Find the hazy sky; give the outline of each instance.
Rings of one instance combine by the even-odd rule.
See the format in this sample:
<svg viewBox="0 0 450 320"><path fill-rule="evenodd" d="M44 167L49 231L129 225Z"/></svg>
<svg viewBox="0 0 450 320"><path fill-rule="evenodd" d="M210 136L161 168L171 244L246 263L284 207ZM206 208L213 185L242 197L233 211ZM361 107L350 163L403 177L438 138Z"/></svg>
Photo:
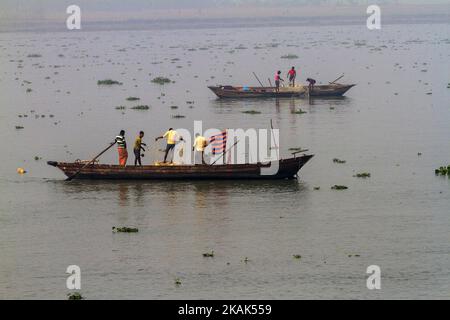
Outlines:
<svg viewBox="0 0 450 320"><path fill-rule="evenodd" d="M377 4L382 5L393 4L401 6L405 4L446 4L450 5L450 0L0 0L0 23L27 21L56 21L62 19L66 16L65 9L70 5L75 4L80 6L85 19L89 21L116 20L144 19L188 17L208 17L259 16L308 15L345 14L351 13L351 9L360 5Z"/></svg>

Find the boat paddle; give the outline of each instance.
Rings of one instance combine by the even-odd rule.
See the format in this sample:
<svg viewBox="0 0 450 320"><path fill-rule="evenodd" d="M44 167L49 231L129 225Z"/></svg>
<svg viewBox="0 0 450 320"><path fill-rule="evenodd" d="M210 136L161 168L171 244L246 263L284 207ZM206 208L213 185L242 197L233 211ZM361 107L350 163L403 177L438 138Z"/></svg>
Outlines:
<svg viewBox="0 0 450 320"><path fill-rule="evenodd" d="M333 81L328 83L331 85L334 84L334 83L344 77L344 74L342 74L342 75Z"/></svg>
<svg viewBox="0 0 450 320"><path fill-rule="evenodd" d="M66 179L65 181L70 181L74 179L83 169L92 163L103 154L113 146L116 144L116 141L115 141L112 143L105 149L90 161L81 167L77 172Z"/></svg>
<svg viewBox="0 0 450 320"><path fill-rule="evenodd" d="M211 164L209 165L211 166L215 164L220 158L220 156L221 156L233 148L239 141L238 139L228 150L222 152L218 158Z"/></svg>
<svg viewBox="0 0 450 320"><path fill-rule="evenodd" d="M255 72L253 72L253 74L259 83L260 83L261 87L265 87L264 86L260 80L259 79Z"/></svg>

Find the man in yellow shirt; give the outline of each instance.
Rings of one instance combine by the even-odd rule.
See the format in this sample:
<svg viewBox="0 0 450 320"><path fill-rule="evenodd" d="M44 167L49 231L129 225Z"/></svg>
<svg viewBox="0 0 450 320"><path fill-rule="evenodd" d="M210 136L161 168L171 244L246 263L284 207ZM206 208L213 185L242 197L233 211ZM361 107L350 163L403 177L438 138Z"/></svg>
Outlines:
<svg viewBox="0 0 450 320"><path fill-rule="evenodd" d="M170 150L175 148L176 139L178 135L176 131L172 128L168 128L170 129L162 136L155 138L155 141L159 141L158 140L163 138L167 138L167 144L165 152L164 161L162 162L166 163L167 156ZM179 140L184 141L182 137L179 138L181 139Z"/></svg>
<svg viewBox="0 0 450 320"><path fill-rule="evenodd" d="M147 145L141 141L144 136L144 132L142 131L140 131L139 135L136 139L134 145L134 149L133 147L135 158L135 165L136 167L138 163L141 167L142 166L141 159L141 150L144 151L146 150L142 147Z"/></svg>
<svg viewBox="0 0 450 320"><path fill-rule="evenodd" d="M193 152L195 149L194 160L194 164L196 164L197 163L196 158L201 156L201 160L202 164L206 164L206 162L204 160L204 150L208 144L207 143L207 139L199 134L198 132L196 135L196 137L193 146Z"/></svg>

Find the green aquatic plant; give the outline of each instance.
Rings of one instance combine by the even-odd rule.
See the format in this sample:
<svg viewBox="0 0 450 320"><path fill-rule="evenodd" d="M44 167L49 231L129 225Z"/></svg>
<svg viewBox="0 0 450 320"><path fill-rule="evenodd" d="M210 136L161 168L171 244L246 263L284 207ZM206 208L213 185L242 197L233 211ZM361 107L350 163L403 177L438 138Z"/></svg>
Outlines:
<svg viewBox="0 0 450 320"><path fill-rule="evenodd" d="M290 112L293 114L304 114L308 112L301 110L303 109L300 109L296 110Z"/></svg>
<svg viewBox="0 0 450 320"><path fill-rule="evenodd" d="M134 233L138 232L138 228L126 227L112 227L112 231L115 232L130 233Z"/></svg>
<svg viewBox="0 0 450 320"><path fill-rule="evenodd" d="M97 85L122 85L122 83L121 82L109 79L104 79L106 80L99 80L97 81Z"/></svg>
<svg viewBox="0 0 450 320"><path fill-rule="evenodd" d="M128 101L136 101L141 99L137 97L136 97L129 97L125 99Z"/></svg>
<svg viewBox="0 0 450 320"><path fill-rule="evenodd" d="M185 116L184 115L176 114L177 115L172 115L171 118L185 118Z"/></svg>
<svg viewBox="0 0 450 320"><path fill-rule="evenodd" d="M137 110L148 110L149 108L149 106L147 105L138 105L133 107L130 109Z"/></svg>
<svg viewBox="0 0 450 320"><path fill-rule="evenodd" d="M67 294L68 298L68 300L82 300L85 298L78 292L73 292L75 293L71 293Z"/></svg>
<svg viewBox="0 0 450 320"><path fill-rule="evenodd" d="M320 187L314 187L314 190L318 191L319 189L320 191Z"/></svg>
<svg viewBox="0 0 450 320"><path fill-rule="evenodd" d="M282 59L298 59L299 57L297 55L293 54L289 54L281 56Z"/></svg>
<svg viewBox="0 0 450 320"><path fill-rule="evenodd" d="M207 252L202 254L204 258L205 257L214 257L214 251L210 251L212 252Z"/></svg>
<svg viewBox="0 0 450 320"><path fill-rule="evenodd" d="M43 56L40 54L30 54L26 57L31 58L39 58Z"/></svg>
<svg viewBox="0 0 450 320"><path fill-rule="evenodd" d="M354 177L361 178L367 178L371 177L371 174L366 172L362 172L364 173L358 173L355 175L354 176Z"/></svg>
<svg viewBox="0 0 450 320"><path fill-rule="evenodd" d="M346 160L341 160L337 158L334 158L333 161L335 163L343 164L346 163Z"/></svg>
<svg viewBox="0 0 450 320"><path fill-rule="evenodd" d="M180 278L175 278L174 282L176 286L180 286L182 284Z"/></svg>
<svg viewBox="0 0 450 320"><path fill-rule="evenodd" d="M116 106L115 109L118 110L124 110L127 108L124 106Z"/></svg>
<svg viewBox="0 0 450 320"><path fill-rule="evenodd" d="M34 159L36 161L40 160L41 158L39 156L35 156Z"/></svg>
<svg viewBox="0 0 450 320"><path fill-rule="evenodd" d="M256 114L262 114L260 113L262 112L253 110L249 110L247 111L242 111L242 113L255 115Z"/></svg>
<svg viewBox="0 0 450 320"><path fill-rule="evenodd" d="M348 187L343 185L335 185L331 187L331 189L336 190L344 190L348 189Z"/></svg>
<svg viewBox="0 0 450 320"><path fill-rule="evenodd" d="M294 259L301 259L301 255L297 254L295 254L293 255Z"/></svg>
<svg viewBox="0 0 450 320"><path fill-rule="evenodd" d="M20 129L24 129L24 127L22 126L17 126L19 125L15 126L15 129L20 130Z"/></svg>
<svg viewBox="0 0 450 320"><path fill-rule="evenodd" d="M441 166L440 168L436 169L435 170L435 174L438 175L444 176L446 175L450 176L450 165L446 166L448 167Z"/></svg>
<svg viewBox="0 0 450 320"><path fill-rule="evenodd" d="M150 81L153 83L154 83L158 84L163 85L167 83L171 83L172 81L168 78L159 76Z"/></svg>

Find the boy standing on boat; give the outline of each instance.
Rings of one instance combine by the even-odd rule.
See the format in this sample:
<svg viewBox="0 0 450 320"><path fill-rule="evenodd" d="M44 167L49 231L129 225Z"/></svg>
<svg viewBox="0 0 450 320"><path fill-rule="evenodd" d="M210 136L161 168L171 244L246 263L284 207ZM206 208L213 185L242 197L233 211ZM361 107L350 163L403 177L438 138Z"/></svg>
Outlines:
<svg viewBox="0 0 450 320"><path fill-rule="evenodd" d="M135 161L134 163L136 167L138 163L140 167L141 165L142 167L141 158L141 150L144 151L146 150L142 147L147 145L141 141L144 136L144 132L142 131L140 131L139 135L136 139L134 145L134 149Z"/></svg>
<svg viewBox="0 0 450 320"><path fill-rule="evenodd" d="M126 143L125 138L125 131L123 130L121 130L119 135L117 137L116 135L115 142L116 142L118 146L119 164L119 165L124 166L126 166L126 164L128 156Z"/></svg>
<svg viewBox="0 0 450 320"><path fill-rule="evenodd" d="M155 141L159 141L158 140L163 138L167 138L167 144L165 152L164 161L162 162L166 163L167 156L170 150L174 149L176 141L176 139L178 135L176 131L172 128L168 128L170 129L162 136L155 138ZM184 141L182 137L179 138L181 139L179 140Z"/></svg>
<svg viewBox="0 0 450 320"><path fill-rule="evenodd" d="M281 71L277 71L276 75L275 76L275 89L277 93L279 93L280 81L284 82L285 81L281 78L280 73L281 75Z"/></svg>
<svg viewBox="0 0 450 320"><path fill-rule="evenodd" d="M311 78L307 78L306 81L309 83L308 88L308 93L311 93L313 91L315 83L316 83L316 80L315 80Z"/></svg>
<svg viewBox="0 0 450 320"><path fill-rule="evenodd" d="M296 73L295 67L294 66L288 71L287 76L289 80L289 85L293 87L295 87L295 83Z"/></svg>
<svg viewBox="0 0 450 320"><path fill-rule="evenodd" d="M206 148L207 144L207 139L199 134L198 132L196 135L196 137L193 146L193 152L195 149L194 160L194 166L197 162L197 158L201 156L201 160L202 164L206 164L206 162L204 160L204 149Z"/></svg>

